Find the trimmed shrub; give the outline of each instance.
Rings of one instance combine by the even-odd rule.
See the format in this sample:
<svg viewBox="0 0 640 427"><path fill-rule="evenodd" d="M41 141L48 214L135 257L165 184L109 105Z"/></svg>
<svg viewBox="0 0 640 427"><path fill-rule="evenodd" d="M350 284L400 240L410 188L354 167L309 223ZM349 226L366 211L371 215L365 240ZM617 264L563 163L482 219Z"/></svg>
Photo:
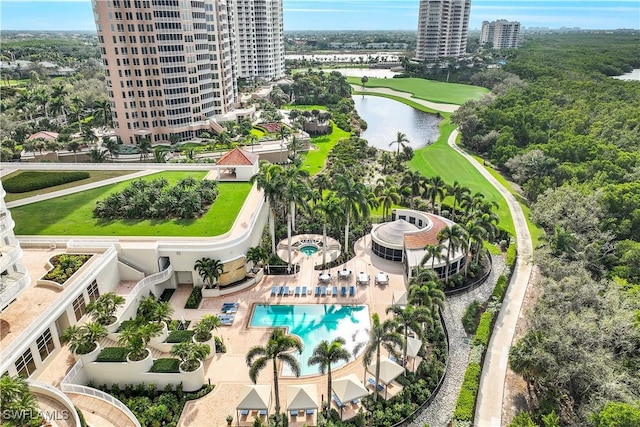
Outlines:
<svg viewBox="0 0 640 427"><path fill-rule="evenodd" d="M197 309L202 299L202 294L201 287L194 287L189 297L186 302L185 307L187 309Z"/></svg>
<svg viewBox="0 0 640 427"><path fill-rule="evenodd" d="M170 332L167 338L166 343L174 343L187 342L191 341L192 335L193 337L194 331L192 330L176 330Z"/></svg>
<svg viewBox="0 0 640 427"><path fill-rule="evenodd" d="M474 300L467 308L462 318L462 323L466 332L469 334L474 334L476 331L478 320L482 307L481 303L477 300Z"/></svg>
<svg viewBox="0 0 640 427"><path fill-rule="evenodd" d="M53 256L50 261L54 268L48 272L43 278L63 285L69 277L70 277L91 258L91 255L79 255L62 254Z"/></svg>
<svg viewBox="0 0 640 427"><path fill-rule="evenodd" d="M517 256L517 248L515 244L511 244L507 250L506 253L506 265L513 269L515 265Z"/></svg>
<svg viewBox="0 0 640 427"><path fill-rule="evenodd" d="M473 345L482 345L486 348L488 344L492 331L492 327L495 314L494 312L486 311L481 316L473 342Z"/></svg>
<svg viewBox="0 0 640 427"><path fill-rule="evenodd" d="M128 352L126 348L122 347L106 347L101 351L96 360L98 362L126 362L126 356Z"/></svg>
<svg viewBox="0 0 640 427"><path fill-rule="evenodd" d="M492 294L492 298L497 301L502 302L504 298L508 284L508 278L504 275L500 275L495 286Z"/></svg>
<svg viewBox="0 0 640 427"><path fill-rule="evenodd" d="M158 373L179 373L179 366L180 360L173 358L162 358L154 360L152 367L149 372Z"/></svg>
<svg viewBox="0 0 640 427"><path fill-rule="evenodd" d="M3 181L4 190L8 193L21 193L43 189L81 180L89 178L90 176L89 172L84 172L80 171L74 172L48 172L26 171L15 176Z"/></svg>
<svg viewBox="0 0 640 427"><path fill-rule="evenodd" d="M481 368L478 363L470 363L467 368L454 413L454 419L462 421L473 421L475 404L478 391Z"/></svg>

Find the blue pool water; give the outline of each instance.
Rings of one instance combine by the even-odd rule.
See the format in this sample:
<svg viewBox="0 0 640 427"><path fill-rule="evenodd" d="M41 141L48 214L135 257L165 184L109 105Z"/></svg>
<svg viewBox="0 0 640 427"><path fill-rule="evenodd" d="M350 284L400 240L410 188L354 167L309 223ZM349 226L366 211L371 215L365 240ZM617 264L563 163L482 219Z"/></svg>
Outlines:
<svg viewBox="0 0 640 427"><path fill-rule="evenodd" d="M370 318L367 306L337 305L326 305L316 304L312 305L255 305L250 327L287 327L288 333L296 335L301 339L304 345L304 349L301 355L294 352L294 356L298 358L301 368L301 375L319 374L318 365L309 366L307 362L319 342L323 340L331 341L339 336L345 339L347 350L351 353L356 344L368 341L368 329L370 325ZM283 375L291 375L290 370L284 365ZM332 369L342 365L332 366Z"/></svg>
<svg viewBox="0 0 640 427"><path fill-rule="evenodd" d="M304 246L300 247L300 251L308 257L318 252L318 248L315 246L309 245Z"/></svg>

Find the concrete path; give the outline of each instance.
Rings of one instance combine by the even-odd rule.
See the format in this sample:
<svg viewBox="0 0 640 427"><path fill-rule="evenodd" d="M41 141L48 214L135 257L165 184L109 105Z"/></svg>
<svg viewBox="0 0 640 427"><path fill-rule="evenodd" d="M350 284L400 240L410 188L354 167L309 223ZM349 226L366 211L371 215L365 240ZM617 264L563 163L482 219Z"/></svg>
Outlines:
<svg viewBox="0 0 640 427"><path fill-rule="evenodd" d="M30 197L6 203L7 208L13 208L29 204L51 199L84 191L133 179L156 173L159 172L156 170L145 170L129 174L87 184L43 194Z"/></svg>
<svg viewBox="0 0 640 427"><path fill-rule="evenodd" d="M353 89L360 92L376 94L375 93L391 95L404 98L432 109L444 112L455 112L459 107L459 105L451 104L437 103L414 97L411 93L398 91L387 88L371 88L367 87L363 88L357 85L352 85Z"/></svg>
<svg viewBox="0 0 640 427"><path fill-rule="evenodd" d="M458 133L456 129L450 136L448 141L449 145L469 160L502 195L508 204L514 223L517 241L518 256L516 266L499 314L485 357L476 407L475 425L480 426L501 427L501 421L504 390L509 351L513 340L517 321L520 315L525 294L530 278L532 270L531 260L533 251L531 238L523 211L514 196L487 171L470 156L455 144Z"/></svg>

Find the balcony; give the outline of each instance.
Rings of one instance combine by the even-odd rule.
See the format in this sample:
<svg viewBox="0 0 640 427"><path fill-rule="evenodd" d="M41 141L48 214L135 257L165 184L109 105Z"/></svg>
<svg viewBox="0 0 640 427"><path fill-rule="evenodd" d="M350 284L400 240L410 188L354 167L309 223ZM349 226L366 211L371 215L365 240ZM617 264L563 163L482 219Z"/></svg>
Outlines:
<svg viewBox="0 0 640 427"><path fill-rule="evenodd" d="M20 266L18 270L7 275L2 276L0 279L0 310L4 310L4 308L17 298L20 293L27 288L31 281L31 279L24 267Z"/></svg>
<svg viewBox="0 0 640 427"><path fill-rule="evenodd" d="M22 255L22 249L18 246L11 246L7 245L0 248L0 271L5 271L9 267L18 261Z"/></svg>

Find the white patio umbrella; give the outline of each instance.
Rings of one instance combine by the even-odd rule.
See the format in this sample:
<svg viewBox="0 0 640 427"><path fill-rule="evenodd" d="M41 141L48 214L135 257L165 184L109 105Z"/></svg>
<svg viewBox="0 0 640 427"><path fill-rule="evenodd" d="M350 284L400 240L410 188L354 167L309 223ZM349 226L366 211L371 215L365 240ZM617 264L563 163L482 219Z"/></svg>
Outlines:
<svg viewBox="0 0 640 427"><path fill-rule="evenodd" d="M412 358L413 360L413 368L411 369L415 370L415 359L417 356L423 343L420 339L415 338L411 337L407 337L407 356ZM406 365L406 360L405 362L405 367Z"/></svg>
<svg viewBox="0 0 640 427"><path fill-rule="evenodd" d="M317 388L315 384L307 384L305 385L297 385L287 386L287 410L289 411L313 409L318 410L317 393Z"/></svg>
<svg viewBox="0 0 640 427"><path fill-rule="evenodd" d="M405 368L398 364L392 361L388 358L382 358L380 362L380 368L379 381L385 385L385 398L388 384L392 382L395 378L402 374L405 370ZM376 363L374 362L367 367L368 372L375 375L376 369Z"/></svg>
<svg viewBox="0 0 640 427"><path fill-rule="evenodd" d="M402 306L406 306L408 302L408 295L406 291L394 291L392 297L392 304L394 304Z"/></svg>

